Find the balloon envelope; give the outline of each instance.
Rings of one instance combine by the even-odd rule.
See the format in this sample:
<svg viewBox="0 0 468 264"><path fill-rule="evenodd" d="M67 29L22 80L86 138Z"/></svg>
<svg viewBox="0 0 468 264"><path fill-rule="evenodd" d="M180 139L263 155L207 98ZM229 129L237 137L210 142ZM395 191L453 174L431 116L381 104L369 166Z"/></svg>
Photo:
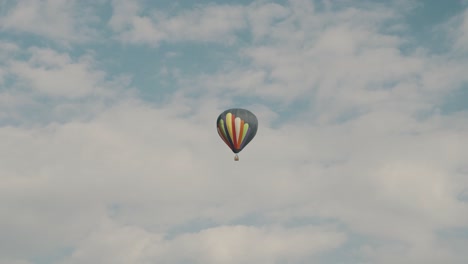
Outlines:
<svg viewBox="0 0 468 264"><path fill-rule="evenodd" d="M257 131L258 125L258 121L255 115L251 112L245 109L237 108L233 108L225 111L218 116L216 123L218 133L221 138L228 146L234 153L238 153L249 144L249 143L255 136Z"/></svg>

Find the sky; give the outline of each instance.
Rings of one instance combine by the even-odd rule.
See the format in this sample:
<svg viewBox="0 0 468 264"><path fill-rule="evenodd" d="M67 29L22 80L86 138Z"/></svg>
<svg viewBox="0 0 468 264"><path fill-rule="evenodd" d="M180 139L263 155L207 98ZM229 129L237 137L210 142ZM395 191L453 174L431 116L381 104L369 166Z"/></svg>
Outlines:
<svg viewBox="0 0 468 264"><path fill-rule="evenodd" d="M0 264L191 263L241 264L260 263L372 264L467 263L468 237L468 2L464 0L439 1L303 0L254 1L98 0L0 0ZM234 162L234 155L217 134L215 122L220 113L235 106L251 110L260 121L257 135Z"/></svg>

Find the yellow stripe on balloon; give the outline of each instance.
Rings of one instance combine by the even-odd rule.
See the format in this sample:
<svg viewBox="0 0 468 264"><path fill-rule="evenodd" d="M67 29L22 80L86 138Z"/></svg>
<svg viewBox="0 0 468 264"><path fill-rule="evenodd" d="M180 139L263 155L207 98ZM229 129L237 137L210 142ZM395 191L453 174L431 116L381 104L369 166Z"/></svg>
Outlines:
<svg viewBox="0 0 468 264"><path fill-rule="evenodd" d="M239 143L239 145L240 143L241 145L244 140L248 130L249 126L248 122L247 124L246 122L244 125L244 128L242 132L242 139Z"/></svg>
<svg viewBox="0 0 468 264"><path fill-rule="evenodd" d="M233 138L232 123L232 115L231 113L227 113L226 116L226 120L229 136L230 134L231 141L233 141L234 137Z"/></svg>

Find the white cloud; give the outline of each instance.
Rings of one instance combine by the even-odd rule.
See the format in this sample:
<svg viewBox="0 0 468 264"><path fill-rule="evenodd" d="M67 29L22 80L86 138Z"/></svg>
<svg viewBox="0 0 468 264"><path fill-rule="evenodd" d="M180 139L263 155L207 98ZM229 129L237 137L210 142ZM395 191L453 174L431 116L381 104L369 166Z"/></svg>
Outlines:
<svg viewBox="0 0 468 264"><path fill-rule="evenodd" d="M74 62L65 54L59 54L52 50L31 49L31 59L27 62L23 62L17 61L12 63L11 68L11 72L26 82L25 85L43 94L51 96L59 96L75 98L84 96L100 92L99 82L102 82L104 75L103 73L93 69L85 57L80 61Z"/></svg>
<svg viewBox="0 0 468 264"><path fill-rule="evenodd" d="M3 264L31 264L33 263L25 260L13 259L4 258L0 258L0 263Z"/></svg>
<svg viewBox="0 0 468 264"><path fill-rule="evenodd" d="M331 229L316 227L285 228L277 227L222 226L206 229L196 233L187 233L171 239L165 239L163 235L152 233L140 228L132 226L118 226L113 223L108 223L101 229L91 234L88 239L82 241L70 258L62 263L88 263L93 261L119 263L151 263L155 262L174 263L181 263L185 262L198 263L270 263L283 260L296 261L316 254L325 250L330 250L340 245L345 239L344 235Z"/></svg>
<svg viewBox="0 0 468 264"><path fill-rule="evenodd" d="M442 45L445 49L450 50L449 54L450 54L455 58L461 58L466 57L467 48L468 40L468 12L465 8L461 10L459 10L458 14L453 16L445 22L435 26L433 30L433 35L437 36ZM463 2L459 4L464 5Z"/></svg>
<svg viewBox="0 0 468 264"><path fill-rule="evenodd" d="M116 100L113 83L120 89L129 85L98 67L90 54L78 58L43 47L26 50L27 59L7 55L2 70L21 80L0 93L1 120L21 120L24 110L51 102L54 114L63 117L62 122L17 126L0 126L0 209L0 253L5 261L57 254L64 248L72 248L72 253L58 263L179 263L187 261L198 263L271 263L278 260L309 263L344 245L353 249L352 256L371 263L464 263L467 240L440 234L444 231L468 226L467 202L459 198L467 189L468 129L466 111L441 115L437 109L446 94L460 87L466 81L467 61L456 51L437 56L421 49L402 53L399 46L407 40L403 37L386 33L384 25L400 17L389 7L367 10L357 8L333 10L333 2L326 13L317 13L310 1L292 1L287 5L256 2L249 6L208 6L170 16L151 13L145 17L135 2L113 2L116 9L109 25L132 43L157 43L161 41L210 40L229 40L236 30L251 27L255 45L244 47L239 53L250 62L240 65L230 64L227 70L193 78L176 75L181 89L163 104L151 105L131 95ZM256 138L240 155L240 162L232 162L232 154L218 137L214 124L217 115L235 101L231 94L263 99L244 105L258 115L260 126ZM311 101L289 120L280 114L279 108L296 107L295 100ZM18 88L46 97L50 102L39 102ZM85 119L76 120L74 112L93 112ZM0 45L3 50L19 52L15 45ZM109 95L113 99L110 104L103 103ZM355 240L351 234L359 235L363 240ZM274 109L274 100L282 104ZM162 70L170 75L172 68ZM147 36L152 31L160 35Z"/></svg>
<svg viewBox="0 0 468 264"><path fill-rule="evenodd" d="M28 61L15 60L10 62L9 69L11 73L19 78L24 84L22 85L32 88L33 90L48 96L58 96L67 98L77 98L92 95L104 95L107 93L105 85L105 73L95 68L94 62L91 56L85 55L76 60L71 59L67 53L59 53L51 49L30 48L29 52L31 56Z"/></svg>
<svg viewBox="0 0 468 264"><path fill-rule="evenodd" d="M114 0L112 2L113 11L112 16L108 23L111 28L117 31L125 30L129 22L141 11L141 7L139 5L138 1Z"/></svg>
<svg viewBox="0 0 468 264"><path fill-rule="evenodd" d="M257 137L241 154L241 162L235 163L216 133L212 121L221 110L214 99L195 102L191 98L178 97L160 109L151 108L138 101L113 107L85 123L77 122L31 130L20 128L2 128L1 166L3 203L11 208L11 217L4 218L2 227L12 231L23 230L23 237L32 237L11 246L33 248L38 251L50 251L59 245L78 246L70 263L84 263L92 259L112 261L122 255L122 261L142 263L157 259L172 263L183 260L179 248L203 263L217 263L224 260L215 247L204 247L212 238L222 236L227 239L235 234L244 234L233 244L217 244L223 249L233 247L240 241L293 241L307 239L304 243L286 243L308 246L295 253L283 245L272 255L267 243L260 243L259 255L245 255L242 248L225 254L235 254L229 260L250 263L276 257L296 257L302 261L315 250L314 241L331 242L317 245L319 251L341 245L342 235L333 233L315 241L315 235L305 236L307 230L274 229L266 231L259 227L242 227L234 233L234 227L203 229L197 234L181 234L169 242L163 239L171 229L196 219L207 219L217 226L238 221L253 212L262 216L266 225L287 223L297 218L316 218L335 219L354 232L372 237L390 239L422 250L405 252L417 259L435 257L436 240L435 231L452 226L465 226L468 216L463 204L455 197L468 182L461 183L450 172L466 163L466 125L451 130L459 120L433 119L418 124L401 113L388 113L384 120L380 113L369 114L356 121L339 125L311 127L304 123L272 129L263 121ZM107 216L111 216L117 225L128 225L107 231L96 230L95 224ZM35 216L34 224L28 220L18 221L17 216L25 213ZM37 229L47 233L48 243L38 242ZM52 224L66 229L56 228L52 233L47 227ZM256 111L261 121L268 112ZM108 253L118 251L123 255Z"/></svg>
<svg viewBox="0 0 468 264"><path fill-rule="evenodd" d="M289 13L288 9L281 5L273 3L259 4L261 3L254 2L247 10L248 14L249 24L252 34L256 40L261 40L263 37L271 35L271 31L275 29L271 25L275 23L275 20L281 20L285 18Z"/></svg>
<svg viewBox="0 0 468 264"><path fill-rule="evenodd" d="M374 94L379 97L385 96L385 92L366 93L366 98L360 95L370 88L378 90L387 83L395 80L408 79L419 73L424 62L419 56L402 56L398 49L403 40L399 37L380 33L378 25L391 18L395 18L390 11L384 10L376 12L364 11L354 9L341 11L337 13L314 14L313 7L296 6L288 7L289 16L271 26L271 30L264 38L273 41L247 47L239 54L251 62L249 66L230 67L216 75L203 76L199 88L203 87L225 93L217 88L222 87L237 95L255 95L277 100L290 102L298 98L317 93L317 101L326 100L341 94L347 101L351 91L357 100L364 100ZM268 7L259 7L260 10Z"/></svg>
<svg viewBox="0 0 468 264"><path fill-rule="evenodd" d="M217 5L198 8L171 16L159 11L150 12L150 15L139 15L140 8L134 3L130 3L123 1L113 1L114 12L109 24L118 35L123 42L157 45L162 41L172 42L177 41L188 41L211 42L229 43L235 40L233 34L237 31L245 28L244 8L240 6L223 6ZM129 9L127 12L122 11Z"/></svg>
<svg viewBox="0 0 468 264"><path fill-rule="evenodd" d="M244 200L237 204L234 214L218 206L234 200L242 185L235 170L229 172L231 180L222 180L216 171L222 171L221 167L209 166L216 158L221 166L231 166L231 155L226 151L225 159L209 149L218 147L220 151L225 150L207 124L213 121L203 114L205 121L200 123L174 118L172 111L180 112L176 108L161 111L133 104L129 104L108 111L90 123L71 123L30 130L18 128L4 128L0 130L2 141L1 164L3 208L9 208L8 214L2 217L2 226L5 240L21 229L22 238L4 249L7 255L15 254L15 249L30 247L30 251L20 250L20 254L35 254L39 252L49 252L58 246L72 246L82 237L88 237L88 229L103 217L108 207L115 203L121 208L114 217L124 223L132 223L142 227L157 228L164 232L169 228L200 216L211 217L220 222L242 216L251 206ZM49 238L46 244L40 238L45 236ZM68 217L59 217L64 212ZM53 231L47 227L56 226ZM214 112L211 107L207 112Z"/></svg>
<svg viewBox="0 0 468 264"><path fill-rule="evenodd" d="M465 10L460 16L460 21L459 30L457 30L456 35L457 33L455 46L459 49L466 52L467 51L468 43L468 10Z"/></svg>
<svg viewBox="0 0 468 264"><path fill-rule="evenodd" d="M19 51L19 47L15 44L10 42L0 42L0 85L4 85L5 79L7 75L7 70L4 65L6 61L7 61Z"/></svg>
<svg viewBox="0 0 468 264"><path fill-rule="evenodd" d="M4 30L23 33L23 32L46 37L63 44L67 44L70 42L80 42L88 40L97 36L97 31L91 28L90 24L95 23L98 18L92 14L90 14L88 9L80 6L78 1L72 0L47 0L43 1L27 0L16 1L16 5L11 8L4 17L0 19L1 29Z"/></svg>
<svg viewBox="0 0 468 264"><path fill-rule="evenodd" d="M16 43L6 42L0 42L0 58L4 59L11 56L11 55L16 53L19 49L18 45L14 44Z"/></svg>
<svg viewBox="0 0 468 264"><path fill-rule="evenodd" d="M466 80L467 63L461 58L452 59L447 53L441 56L431 55L428 50L417 49L403 53L399 48L408 41L402 36L386 33L386 27L401 16L388 7L373 11L350 8L331 13L312 13L314 8L297 4L305 9L310 10L307 14L298 8L288 7L289 15L280 22L275 23L265 38L273 41L245 47L239 54L251 64L232 65L219 71L217 75L209 74L200 77L199 84L192 89L203 89L214 94L232 94L242 96L255 96L281 102L287 105L300 99L311 98L314 109L320 111L320 120L336 122L353 111L360 113L383 107L401 108L403 101L412 101L404 106L406 112L410 106L412 112L427 111L442 100L445 93L458 89Z"/></svg>
<svg viewBox="0 0 468 264"><path fill-rule="evenodd" d="M67 54L48 48L31 47L24 51L13 45L3 45L7 51L1 54L5 59L0 66L0 83L3 87L0 92L0 124L44 124L48 122L67 122L73 119L88 119L111 103L120 100L120 97L132 96L133 90L129 88L131 77L122 75L111 75L103 70L94 57L92 51L75 58Z"/></svg>

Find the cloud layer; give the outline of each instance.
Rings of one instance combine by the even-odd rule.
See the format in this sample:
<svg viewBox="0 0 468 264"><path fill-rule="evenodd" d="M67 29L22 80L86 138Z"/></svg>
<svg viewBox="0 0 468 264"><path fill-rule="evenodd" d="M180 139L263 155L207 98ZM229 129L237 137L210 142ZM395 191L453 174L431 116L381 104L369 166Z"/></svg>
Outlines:
<svg viewBox="0 0 468 264"><path fill-rule="evenodd" d="M76 1L2 1L1 31L7 37L0 42L0 254L0 263L362 263L464 263L468 241L468 115L464 97L468 81L467 30L468 13L463 9L430 28L440 41L435 45L413 37L415 32L407 17L423 7L398 1L388 3L296 0L280 2L169 4L119 0L93 2L92 6ZM215 117L228 107L249 107L259 117L258 135L241 154L238 163L215 132Z"/></svg>

